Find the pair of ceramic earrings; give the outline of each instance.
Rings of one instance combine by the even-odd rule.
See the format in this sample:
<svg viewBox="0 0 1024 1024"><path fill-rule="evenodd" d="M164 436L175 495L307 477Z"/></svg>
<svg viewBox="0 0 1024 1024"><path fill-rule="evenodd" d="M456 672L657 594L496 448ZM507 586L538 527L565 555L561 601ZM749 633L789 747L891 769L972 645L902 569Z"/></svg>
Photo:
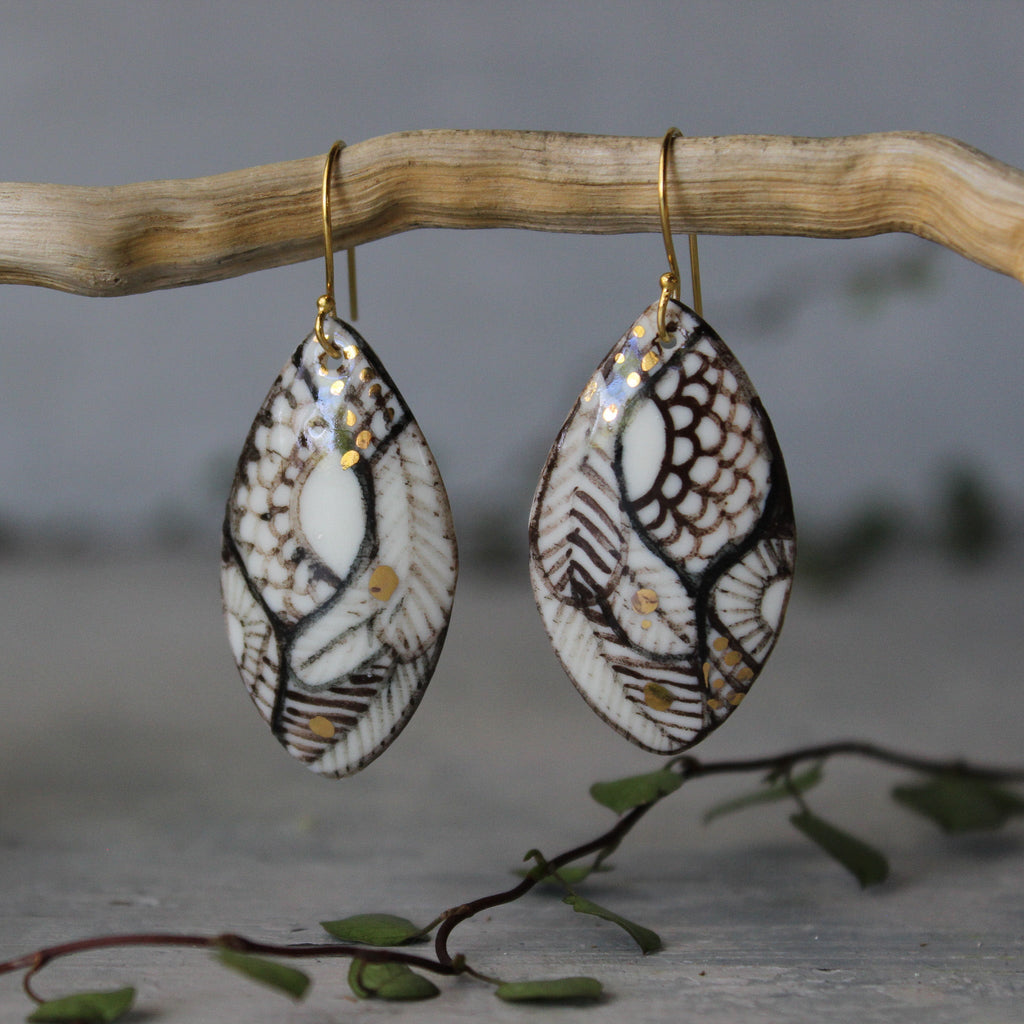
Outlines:
<svg viewBox="0 0 1024 1024"><path fill-rule="evenodd" d="M785 613L796 551L793 513L785 467L770 421L743 368L701 316L693 236L691 250L696 313L679 302L679 277L665 198L666 159L677 128L662 139L658 196L669 271L661 277L661 298L642 314L600 363L563 425L542 471L529 524L531 582L539 610L563 668L589 704L611 726L645 750L673 755L697 743L741 702L775 643ZM448 498L431 452L406 403L368 344L335 314L329 185L332 165L343 144L337 142L324 161L322 203L327 279L314 330L297 349L271 388L245 441L229 496L223 535L222 592L231 649L255 705L285 748L315 772L340 778L362 769L393 741L418 705L441 652L453 603L458 558Z"/></svg>

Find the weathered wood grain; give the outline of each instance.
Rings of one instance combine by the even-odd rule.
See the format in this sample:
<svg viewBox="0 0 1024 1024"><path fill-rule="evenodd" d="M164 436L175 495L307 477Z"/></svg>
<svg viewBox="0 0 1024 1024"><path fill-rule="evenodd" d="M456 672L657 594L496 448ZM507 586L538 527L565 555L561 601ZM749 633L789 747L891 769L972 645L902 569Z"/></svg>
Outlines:
<svg viewBox="0 0 1024 1024"><path fill-rule="evenodd" d="M895 132L822 139L753 135L676 139L669 168L671 217L675 230L710 234L857 237L889 232L910 232L939 243L988 268L1024 281L1024 173L952 138L925 133ZM42 286L86 295L112 296L213 281L319 256L321 243L320 184L323 155L206 177L102 187L21 183L0 184L0 282ZM428 130L387 135L352 144L341 153L333 194L335 246L345 248L417 228L516 228L557 232L609 234L658 230L657 174L660 139L535 132Z"/></svg>

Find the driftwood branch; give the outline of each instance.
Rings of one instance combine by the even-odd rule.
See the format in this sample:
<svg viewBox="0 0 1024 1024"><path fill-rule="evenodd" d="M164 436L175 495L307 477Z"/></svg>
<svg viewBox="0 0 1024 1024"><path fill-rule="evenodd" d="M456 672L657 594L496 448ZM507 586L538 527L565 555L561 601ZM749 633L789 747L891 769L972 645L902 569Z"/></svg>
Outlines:
<svg viewBox="0 0 1024 1024"><path fill-rule="evenodd" d="M765 136L682 138L675 141L668 174L673 229L708 234L855 237L901 231L935 241L986 267L1024 281L1024 173L955 140L937 135L901 132L823 139ZM321 243L319 192L323 155L201 178L98 187L34 184L0 184L0 282L43 286L86 295L111 296L212 281L319 256ZM660 139L530 132L434 130L387 135L351 145L341 155L333 191L335 246L346 248L415 228L510 228L577 233L617 233L658 231L657 174Z"/></svg>

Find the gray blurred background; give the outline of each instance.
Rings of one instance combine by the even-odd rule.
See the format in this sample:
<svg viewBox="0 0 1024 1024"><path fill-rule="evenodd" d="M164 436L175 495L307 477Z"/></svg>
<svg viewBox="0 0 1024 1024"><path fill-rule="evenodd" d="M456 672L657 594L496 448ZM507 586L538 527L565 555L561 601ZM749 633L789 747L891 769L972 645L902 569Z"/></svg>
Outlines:
<svg viewBox="0 0 1024 1024"><path fill-rule="evenodd" d="M324 152L336 136L348 141L417 128L509 128L656 136L673 123L692 134L770 133L822 136L896 129L932 130L960 138L1013 165L1024 166L1024 6L1019 3L657 3L430 2L3 4L0 11L0 180L100 185L204 175ZM808 566L833 571L836 550L848 561L892 538L956 544L957 520L982 553L1019 525L1024 485L1019 285L910 235L851 241L707 237L702 248L706 316L745 364L775 422L791 473ZM187 542L214 551L230 470L253 415L284 360L311 327L323 266L313 262L221 283L119 299L90 299L24 287L0 288L0 526L5 544L177 546ZM655 295L664 257L657 234L595 237L505 231L420 231L369 244L358 251L363 332L398 382L431 442L452 496L466 570L504 559L523 574L525 519L540 465L559 424L599 358Z"/></svg>

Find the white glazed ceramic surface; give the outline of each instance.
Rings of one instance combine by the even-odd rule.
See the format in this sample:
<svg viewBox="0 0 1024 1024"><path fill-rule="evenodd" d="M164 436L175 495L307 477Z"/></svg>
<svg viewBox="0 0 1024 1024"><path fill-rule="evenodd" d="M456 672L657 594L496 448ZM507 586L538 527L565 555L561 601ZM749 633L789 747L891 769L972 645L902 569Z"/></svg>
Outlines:
<svg viewBox="0 0 1024 1024"><path fill-rule="evenodd" d="M447 496L429 448L397 389L364 340L348 325L329 319L324 330L343 353L333 368L313 333L302 343L275 382L255 419L240 458L228 501L224 528L222 592L230 644L244 681L259 712L288 751L318 773L339 778L359 770L384 750L409 720L434 670L447 631L457 572L457 551Z"/></svg>
<svg viewBox="0 0 1024 1024"><path fill-rule="evenodd" d="M546 462L534 501L530 524L531 576L538 607L562 665L583 696L608 723L639 746L658 753L678 753L699 741L740 703L768 657L781 628L789 594L795 551L793 512L784 464L768 416L741 366L715 332L692 311L674 300L666 312L667 343L657 339L657 303L644 312L598 367L563 426Z"/></svg>

